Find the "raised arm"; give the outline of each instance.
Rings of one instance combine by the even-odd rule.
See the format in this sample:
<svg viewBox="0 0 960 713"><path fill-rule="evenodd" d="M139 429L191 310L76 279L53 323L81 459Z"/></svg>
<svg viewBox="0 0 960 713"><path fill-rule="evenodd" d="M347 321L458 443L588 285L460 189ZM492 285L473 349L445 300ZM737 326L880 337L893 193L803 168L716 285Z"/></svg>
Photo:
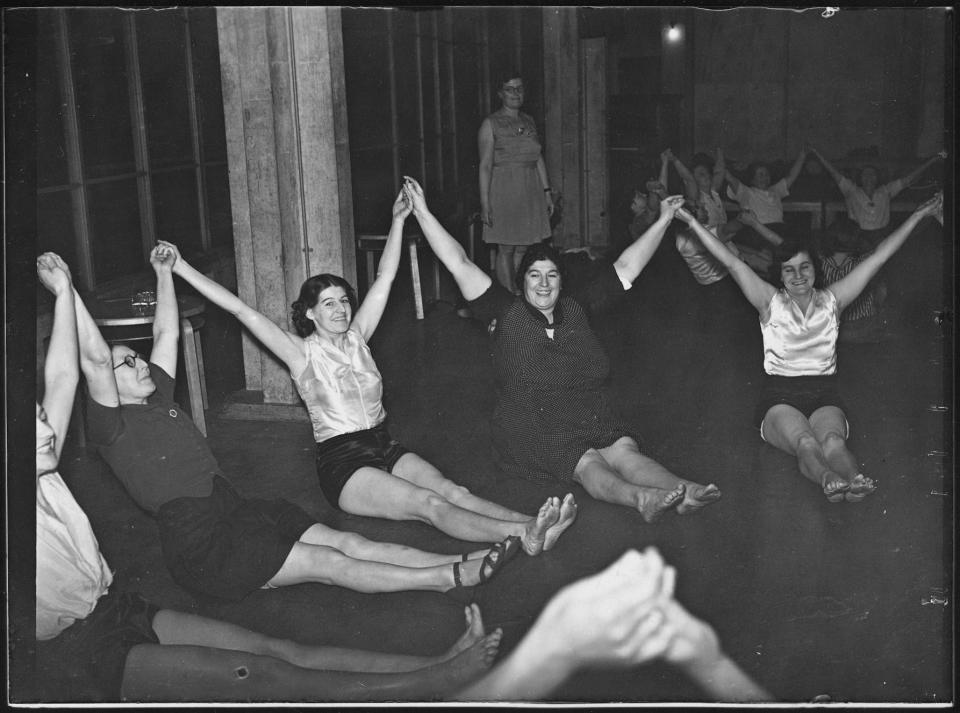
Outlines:
<svg viewBox="0 0 960 713"><path fill-rule="evenodd" d="M758 276L750 267L735 255L691 214L684 210L678 210L677 217L686 222L699 238L705 247L720 263L726 267L746 298L757 310L764 317L771 301L777 290Z"/></svg>
<svg viewBox="0 0 960 713"><path fill-rule="evenodd" d="M352 325L367 341L372 336L378 325L386 306L392 285L397 273L402 250L404 223L412 208L402 189L392 207L392 223L378 268L377 276L353 318Z"/></svg>
<svg viewBox="0 0 960 713"><path fill-rule="evenodd" d="M916 168L916 169L905 176L886 184L887 190L891 198L897 195L899 192L913 184L926 170L938 160L945 159L947 155L946 151L941 150L938 154L932 157Z"/></svg>
<svg viewBox="0 0 960 713"><path fill-rule="evenodd" d="M184 260L175 245L160 240L159 244L166 246L173 250L176 258L172 270L174 274L180 277L193 287L204 297L219 307L232 314L258 339L280 359L292 372L297 373L306 365L303 343L301 338L280 328L264 315L249 307L238 297L198 271Z"/></svg>
<svg viewBox="0 0 960 713"><path fill-rule="evenodd" d="M827 171L838 185L839 185L844 178L843 174L814 147L811 147L811 150L816 156Z"/></svg>
<svg viewBox="0 0 960 713"><path fill-rule="evenodd" d="M52 331L44 365L44 394L42 406L46 414L47 422L55 433L54 449L58 462L61 454L70 419L79 377L77 335L77 327L74 308L74 291L69 269L62 259L54 253L46 252L37 258L37 270L40 281L55 297Z"/></svg>
<svg viewBox="0 0 960 713"><path fill-rule="evenodd" d="M177 258L175 251L166 244L157 244L150 253L150 262L156 274L157 282L156 290L157 298L153 328L153 345L150 360L172 377L176 377L177 356L179 337L179 312L173 280L172 268Z"/></svg>
<svg viewBox="0 0 960 713"><path fill-rule="evenodd" d="M635 241L623 251L614 263L615 270L622 281L632 283L649 262L659 245L669 225L678 209L683 205L683 196L669 196L660 202L660 214L655 222Z"/></svg>
<svg viewBox="0 0 960 713"><path fill-rule="evenodd" d="M877 245L876 249L862 260L850 273L828 287L835 296L840 310L849 305L854 301L889 258L899 249L924 217L932 215L942 206L943 194L939 193L920 206L909 216L907 220Z"/></svg>
<svg viewBox="0 0 960 713"><path fill-rule="evenodd" d="M74 301L79 345L80 365L87 384L87 390L90 397L99 404L110 407L118 406L120 402L114 372L111 350L79 295L75 290Z"/></svg>
<svg viewBox="0 0 960 713"><path fill-rule="evenodd" d="M543 156L538 157L536 168L544 191L544 195L547 205L548 216L552 217L554 210L554 206L550 184Z"/></svg>
<svg viewBox="0 0 960 713"><path fill-rule="evenodd" d="M804 144L795 161L787 175L784 179L788 189L790 188L799 176L802 170L808 151L806 144Z"/></svg>
<svg viewBox="0 0 960 713"><path fill-rule="evenodd" d="M724 177L728 183L728 195L734 197L732 194L739 192L742 183L725 165L724 170Z"/></svg>
<svg viewBox="0 0 960 713"><path fill-rule="evenodd" d="M758 234L774 246L780 246L784 241L783 237L760 222L751 210L744 210L738 216L739 221L755 230Z"/></svg>
<svg viewBox="0 0 960 713"><path fill-rule="evenodd" d="M695 203L698 199L699 195L699 188L692 174L689 170L673 153L671 149L667 149L660 155L665 167L671 161L684 184L686 198L690 201ZM661 181L666 186L666 177L663 170L661 173Z"/></svg>
<svg viewBox="0 0 960 713"><path fill-rule="evenodd" d="M481 205L481 218L483 223L491 227L493 226L493 216L490 204L489 196L494 154L494 136L491 120L487 117L481 124L478 134L479 172L479 189Z"/></svg>
<svg viewBox="0 0 960 713"><path fill-rule="evenodd" d="M469 301L475 299L488 290L492 282L491 278L472 262L461 245L450 235L430 212L427 207L422 187L413 179L406 176L404 190L408 195L412 205L413 214L417 220L431 248L436 256L452 274L464 298Z"/></svg>

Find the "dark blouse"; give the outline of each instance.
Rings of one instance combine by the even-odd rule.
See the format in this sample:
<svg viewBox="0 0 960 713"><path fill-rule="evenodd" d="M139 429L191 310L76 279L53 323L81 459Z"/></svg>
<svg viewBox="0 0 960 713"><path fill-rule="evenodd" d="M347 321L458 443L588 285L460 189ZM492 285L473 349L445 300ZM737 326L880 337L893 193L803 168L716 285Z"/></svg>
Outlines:
<svg viewBox="0 0 960 713"><path fill-rule="evenodd" d="M498 400L492 418L491 433L499 464L508 473L535 480L571 480L578 461L588 449L608 446L622 436L633 435L611 407L608 387L609 361L604 349L589 323L589 315L607 308L626 292L611 263L590 265L565 288L554 310L554 323L549 325L543 315L521 297L516 298L495 281L485 293L469 303L474 315L486 323L497 319L493 335L493 354ZM545 332L550 325L555 330L552 340Z"/></svg>

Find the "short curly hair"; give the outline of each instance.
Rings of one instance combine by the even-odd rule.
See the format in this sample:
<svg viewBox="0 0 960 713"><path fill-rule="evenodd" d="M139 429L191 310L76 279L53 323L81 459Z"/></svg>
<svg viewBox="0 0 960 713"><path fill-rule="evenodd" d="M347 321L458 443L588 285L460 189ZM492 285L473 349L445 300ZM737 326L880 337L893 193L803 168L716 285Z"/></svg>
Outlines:
<svg viewBox="0 0 960 713"><path fill-rule="evenodd" d="M560 275L561 290L565 282L566 274L560 252L554 247L547 243L540 242L529 246L521 259L514 277L516 287L522 289L524 276L534 262L542 260L548 260L554 263L557 268Z"/></svg>
<svg viewBox="0 0 960 713"><path fill-rule="evenodd" d="M769 280L774 286L784 287L782 276L782 264L801 253L806 253L810 258L815 271L814 288L823 288L823 278L822 261L820 253L813 240L806 238L789 238L773 250L773 260L769 269Z"/></svg>
<svg viewBox="0 0 960 713"><path fill-rule="evenodd" d="M314 322L307 316L306 312L316 306L320 293L326 289L334 286L343 288L348 298L351 308L351 313L355 314L357 307L356 292L350 283L340 276L324 273L310 277L302 284L298 298L292 305L292 321L297 333L301 337L306 337L313 333L316 328Z"/></svg>

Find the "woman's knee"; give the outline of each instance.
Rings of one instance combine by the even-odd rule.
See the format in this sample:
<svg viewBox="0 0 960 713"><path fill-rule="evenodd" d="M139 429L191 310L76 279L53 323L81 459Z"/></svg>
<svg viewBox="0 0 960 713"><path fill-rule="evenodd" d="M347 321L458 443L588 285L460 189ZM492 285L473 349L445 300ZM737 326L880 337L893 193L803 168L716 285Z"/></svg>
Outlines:
<svg viewBox="0 0 960 713"><path fill-rule="evenodd" d="M830 430L822 435L820 438L820 443L824 450L832 450L845 447L846 441L845 435L836 430Z"/></svg>

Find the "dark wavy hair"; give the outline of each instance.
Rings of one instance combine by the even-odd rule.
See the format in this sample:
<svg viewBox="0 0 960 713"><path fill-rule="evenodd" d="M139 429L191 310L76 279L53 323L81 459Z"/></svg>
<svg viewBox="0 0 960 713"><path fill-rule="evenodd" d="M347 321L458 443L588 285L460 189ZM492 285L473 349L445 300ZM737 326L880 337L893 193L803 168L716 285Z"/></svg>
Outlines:
<svg viewBox="0 0 960 713"><path fill-rule="evenodd" d="M699 166L704 166L712 175L715 165L715 161L708 153L699 152L692 157L690 169L691 172Z"/></svg>
<svg viewBox="0 0 960 713"><path fill-rule="evenodd" d="M351 308L351 314L355 314L357 307L357 300L355 291L348 281L339 276L327 273L323 273L310 277L302 284L298 298L292 305L292 321L299 336L306 337L315 332L315 323L306 315L307 311L316 306L320 293L327 288L336 286L343 288L348 298Z"/></svg>
<svg viewBox="0 0 960 713"><path fill-rule="evenodd" d="M773 253L773 259L769 271L769 280L774 286L784 287L782 276L782 264L800 253L806 253L810 258L815 270L814 288L822 288L823 273L820 253L812 240L805 238L787 238L781 245L774 248Z"/></svg>
<svg viewBox="0 0 960 713"><path fill-rule="evenodd" d="M523 79L523 75L513 67L511 67L497 73L492 76L493 86L494 90L498 92L508 82L513 79Z"/></svg>
<svg viewBox="0 0 960 713"><path fill-rule="evenodd" d="M547 243L540 242L529 246L521 259L514 278L516 288L522 288L524 276L534 262L542 260L549 260L555 264L560 275L561 290L566 280L566 274L559 250Z"/></svg>

